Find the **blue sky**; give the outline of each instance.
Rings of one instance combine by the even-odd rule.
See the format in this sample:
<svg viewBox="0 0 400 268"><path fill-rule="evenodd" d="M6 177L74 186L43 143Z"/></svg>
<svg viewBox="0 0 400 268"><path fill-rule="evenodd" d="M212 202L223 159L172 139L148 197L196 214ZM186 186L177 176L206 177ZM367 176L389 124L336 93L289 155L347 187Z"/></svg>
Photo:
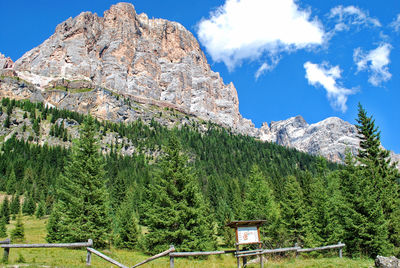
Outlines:
<svg viewBox="0 0 400 268"><path fill-rule="evenodd" d="M400 154L400 142L398 138L400 124L398 104L400 99L400 16L400 0L365 0L361 1L341 0L324 1L318 0L192 0L140 0L131 2L138 13L144 12L151 18L163 18L181 23L198 38L213 70L219 72L226 83L233 82L238 92L242 116L251 119L258 128L262 123L281 120L301 114L308 123L314 123L331 116L337 116L353 124L357 115L357 102L361 103L374 118L382 133L382 143L388 149ZM97 0L43 1L1 1L0 6L1 11L0 52L16 60L27 51L40 44L52 34L57 24L84 11L92 11L102 16L103 12L118 1Z"/></svg>

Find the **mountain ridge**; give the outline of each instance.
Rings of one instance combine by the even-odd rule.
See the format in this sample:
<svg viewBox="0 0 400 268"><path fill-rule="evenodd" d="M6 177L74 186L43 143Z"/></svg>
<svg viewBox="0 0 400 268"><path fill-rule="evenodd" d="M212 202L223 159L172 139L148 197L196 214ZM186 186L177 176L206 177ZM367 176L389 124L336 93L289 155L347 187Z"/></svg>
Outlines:
<svg viewBox="0 0 400 268"><path fill-rule="evenodd" d="M36 101L45 101L47 104L84 113L89 112L101 119L122 122L127 122L144 117L153 117L157 112L144 112L131 107L124 102L152 105L168 109L172 109L203 120L208 120L241 134L248 135L264 141L273 142L315 155L321 155L335 162L343 161L345 149L349 147L353 154L357 152L359 142L355 126L338 118L329 118L310 125L300 116L265 124L259 130L249 119L245 119L239 112L239 99L233 83L225 84L218 72L213 72L195 37L179 23L160 19L149 19L146 14L138 14L131 3L117 3L104 12L103 18L92 12L83 12L76 17L68 19L57 26L54 34L37 47L27 52L14 63L0 53L0 74L9 77L17 77L30 83L30 87L23 83L0 82L1 96L29 98ZM122 98L116 101L115 96Z"/></svg>

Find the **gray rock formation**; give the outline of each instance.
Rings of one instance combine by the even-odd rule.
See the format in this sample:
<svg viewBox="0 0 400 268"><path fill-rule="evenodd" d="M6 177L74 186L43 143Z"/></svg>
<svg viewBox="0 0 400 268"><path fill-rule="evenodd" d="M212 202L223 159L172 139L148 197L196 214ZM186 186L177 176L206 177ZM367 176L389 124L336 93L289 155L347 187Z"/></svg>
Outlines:
<svg viewBox="0 0 400 268"><path fill-rule="evenodd" d="M232 83L225 85L218 73L212 71L197 41L191 33L178 23L160 19L150 19L144 14L137 14L133 6L127 3L120 3L113 6L100 17L89 12L85 12L58 25L53 35L37 47L26 53L14 63L0 53L0 97L25 98L35 101L43 101L47 104L84 113L90 113L100 119L122 122L129 122L140 118L148 122L153 118L164 125L172 125L189 123L188 115L192 118L208 120L231 129L235 132L255 137L316 155L321 155L333 161L343 161L346 147L356 153L358 146L356 127L338 118L329 118L318 123L310 125L300 116L264 125L260 129L256 129L251 121L242 117L239 112L239 102L236 90ZM169 113L173 116L166 118L161 113ZM171 110L181 112L177 117ZM400 156L393 155L393 158L400 160ZM163 109L152 109L153 105Z"/></svg>
<svg viewBox="0 0 400 268"><path fill-rule="evenodd" d="M121 95L143 103L151 103L155 101L157 105L171 107L176 109L236 130L243 133L249 133L255 135L254 125L248 120L243 119L239 112L239 103L236 90L232 83L225 85L219 74L212 71L197 41L191 33L184 28L181 24L161 19L150 19L144 14L137 14L133 6L127 3L118 3L105 12L103 18L89 12L85 12L58 25L53 35L42 44L23 55L15 64L15 69L20 77L43 88L51 86L54 80L67 79L71 81L78 80L88 81L95 85L109 89Z"/></svg>
<svg viewBox="0 0 400 268"><path fill-rule="evenodd" d="M375 267L384 268L400 268L400 260L393 256L389 257L385 257L381 256L378 255L375 260Z"/></svg>
<svg viewBox="0 0 400 268"><path fill-rule="evenodd" d="M338 162L342 161L344 159L346 148L348 148L354 153L356 153L359 145L359 140L357 137L357 130L355 126L336 117L328 118L320 122L309 125L300 115L289 119L276 122L271 122L270 127L266 124L263 125L260 130L260 139L264 141L274 142L285 146L290 147L315 155L321 155L333 161Z"/></svg>
<svg viewBox="0 0 400 268"><path fill-rule="evenodd" d="M14 64L13 62L9 57L5 57L1 52L0 54L0 70L3 69L5 69L12 68Z"/></svg>

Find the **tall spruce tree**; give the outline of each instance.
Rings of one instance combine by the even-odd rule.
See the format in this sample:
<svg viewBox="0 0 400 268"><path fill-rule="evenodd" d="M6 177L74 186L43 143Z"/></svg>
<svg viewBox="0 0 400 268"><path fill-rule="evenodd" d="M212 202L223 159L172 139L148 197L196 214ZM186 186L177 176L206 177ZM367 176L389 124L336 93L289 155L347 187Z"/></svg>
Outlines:
<svg viewBox="0 0 400 268"><path fill-rule="evenodd" d="M60 175L57 196L57 202L51 214L48 225L48 234L47 239L50 241L69 242L86 241L90 238L93 239L95 247L105 247L109 241L110 227L110 218L107 204L108 196L105 188L104 171L104 165L99 152L99 147L96 141L96 127L94 119L89 115L84 122L81 131L79 140L74 143L70 157L67 163L63 174Z"/></svg>
<svg viewBox="0 0 400 268"><path fill-rule="evenodd" d="M0 217L3 217L5 220L7 225L8 224L10 223L10 212L9 201L7 196L5 196L4 200L1 206L0 213Z"/></svg>
<svg viewBox="0 0 400 268"><path fill-rule="evenodd" d="M381 145L379 128L375 125L375 121L371 115L370 117L360 103L358 109L357 127L360 140L360 147L357 158L360 163L361 174L366 177L363 178L368 181L373 189L376 200L382 207L382 212L386 222L389 239L391 246L397 247L398 252L400 249L400 244L398 232L400 231L400 219L395 215L400 215L399 192L399 185L397 180L400 176L399 172L395 165L391 160L389 151L385 150Z"/></svg>
<svg viewBox="0 0 400 268"><path fill-rule="evenodd" d="M283 245L288 246L292 246L296 243L302 244L304 240L305 236L305 228L307 221L305 211L305 207L303 193L299 183L294 176L288 176L283 182L283 190L281 196L280 204L281 208L281 221L284 228L285 234L282 241Z"/></svg>
<svg viewBox="0 0 400 268"><path fill-rule="evenodd" d="M250 171L249 178L244 195L243 209L241 216L243 220L264 220L268 221L261 227L263 242L267 247L274 248L277 239L281 234L281 230L279 222L280 213L278 204L275 201L272 189L258 166L259 165L253 165Z"/></svg>
<svg viewBox="0 0 400 268"><path fill-rule="evenodd" d="M11 239L17 241L23 241L25 237L25 232L24 225L22 221L22 215L20 212L17 216L15 224L15 228L12 230L11 231Z"/></svg>
<svg viewBox="0 0 400 268"><path fill-rule="evenodd" d="M120 248L134 249L137 246L140 234L140 231L137 218L134 212L134 208L132 200L133 194L128 194L125 201L121 204L116 216L117 226L115 242L116 246Z"/></svg>
<svg viewBox="0 0 400 268"><path fill-rule="evenodd" d="M171 136L168 146L165 148L166 154L162 160L160 173L157 177L155 183L149 186L149 202L147 208L148 219L145 221L149 229L149 233L144 237L146 250L150 253L156 253L168 249L170 245L174 245L178 249L182 251L188 251L195 250L199 251L208 250L215 248L216 244L212 226L212 220L206 208L205 202L197 184L197 182L191 170L187 165L188 160L186 156L182 154L180 144L175 136Z"/></svg>
<svg viewBox="0 0 400 268"><path fill-rule="evenodd" d="M12 197L10 207L10 211L12 215L13 213L13 219L15 219L15 215L17 215L20 211L21 207L20 209L20 200L18 194L14 194Z"/></svg>
<svg viewBox="0 0 400 268"><path fill-rule="evenodd" d="M7 237L7 233L6 220L4 217L1 217L0 220L0 238L2 238Z"/></svg>

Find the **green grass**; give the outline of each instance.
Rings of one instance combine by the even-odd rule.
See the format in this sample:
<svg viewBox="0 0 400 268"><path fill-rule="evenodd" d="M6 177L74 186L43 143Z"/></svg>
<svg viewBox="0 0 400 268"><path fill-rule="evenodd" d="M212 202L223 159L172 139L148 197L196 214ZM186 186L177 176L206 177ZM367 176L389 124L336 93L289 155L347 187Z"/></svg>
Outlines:
<svg viewBox="0 0 400 268"><path fill-rule="evenodd" d="M67 91L67 87L59 85L56 86L52 88L47 89L49 90L56 90L63 91Z"/></svg>
<svg viewBox="0 0 400 268"><path fill-rule="evenodd" d="M9 261L7 266L3 265L2 267L13 267L17 264L22 264L17 261L24 258L24 267L57 267L80 268L86 267L86 249L63 249L59 248L51 249L44 249L36 248L34 249L10 249ZM283 268L290 267L300 268L311 267L321 268L330 267L369 267L373 266L373 260L354 260L346 258L309 258L302 256L298 258L272 259L268 258L268 262L263 267ZM175 267L179 268L200 267L208 268L231 267L236 267L236 259L231 255L221 255L219 256L212 256L205 260L182 258L175 258ZM46 227L47 219L38 220L33 217L24 216L25 240L23 243L45 243ZM137 251L122 250L113 248L108 250L100 250L101 252L127 266L131 266L148 258L149 256ZM169 257L163 257L140 267L169 267ZM96 255L92 254L92 263L91 267L115 267L110 264ZM9 233L14 227L14 220L7 227ZM247 267L260 267L254 264Z"/></svg>
<svg viewBox="0 0 400 268"><path fill-rule="evenodd" d="M89 92L93 90L94 89L88 88L80 88L78 89L69 89L68 91L72 93L80 93Z"/></svg>

